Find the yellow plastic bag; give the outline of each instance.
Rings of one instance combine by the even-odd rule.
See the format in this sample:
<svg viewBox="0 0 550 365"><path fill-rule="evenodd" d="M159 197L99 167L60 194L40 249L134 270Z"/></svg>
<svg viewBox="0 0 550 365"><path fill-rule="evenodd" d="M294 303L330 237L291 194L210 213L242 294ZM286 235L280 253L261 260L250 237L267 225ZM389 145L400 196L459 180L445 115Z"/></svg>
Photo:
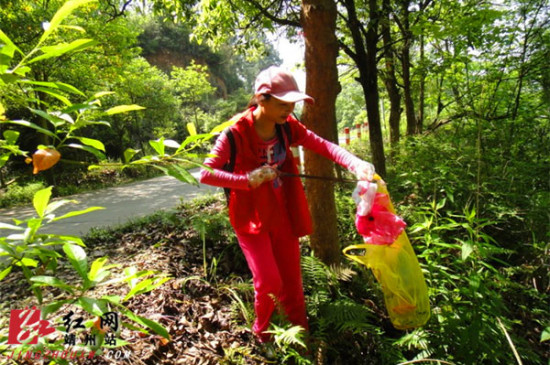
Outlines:
<svg viewBox="0 0 550 365"><path fill-rule="evenodd" d="M391 245L360 244L347 246L343 251L347 257L360 263L371 269L374 275L381 286L384 296L386 307L392 323L395 328L402 330L414 328L424 325L430 317L430 308L426 283L417 259L405 231L403 231ZM385 184L377 175L378 193L388 194ZM348 252L352 250L365 250L364 255L354 255ZM389 209L394 213L396 213L390 201Z"/></svg>

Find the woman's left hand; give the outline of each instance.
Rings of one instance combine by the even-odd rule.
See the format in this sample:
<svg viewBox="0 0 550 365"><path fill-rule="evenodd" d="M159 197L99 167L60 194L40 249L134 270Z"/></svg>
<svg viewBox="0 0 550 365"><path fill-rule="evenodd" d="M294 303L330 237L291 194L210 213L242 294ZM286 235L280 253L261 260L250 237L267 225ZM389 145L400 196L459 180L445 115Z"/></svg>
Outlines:
<svg viewBox="0 0 550 365"><path fill-rule="evenodd" d="M356 165L352 170L355 174L358 180L365 181L372 181L374 177L375 171L374 165L370 163L365 161L362 161Z"/></svg>

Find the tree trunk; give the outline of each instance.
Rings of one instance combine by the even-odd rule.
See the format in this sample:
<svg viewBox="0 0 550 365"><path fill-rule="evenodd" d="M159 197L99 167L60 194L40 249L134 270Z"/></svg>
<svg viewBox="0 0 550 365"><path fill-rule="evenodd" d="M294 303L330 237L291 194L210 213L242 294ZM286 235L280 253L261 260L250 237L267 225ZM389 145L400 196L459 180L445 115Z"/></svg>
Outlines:
<svg viewBox="0 0 550 365"><path fill-rule="evenodd" d="M395 72L395 60L390 29L390 20L389 16L391 9L390 0L383 0L383 15L381 25L381 29L383 38L385 66L386 70L386 76L384 80L390 103L390 114L389 118L390 134L390 143L394 148L398 143L400 138L401 96L397 84L397 80Z"/></svg>
<svg viewBox="0 0 550 365"><path fill-rule="evenodd" d="M378 26L380 15L377 0L368 0L369 12L369 21L366 36L367 59L366 66L366 78L362 80L364 92L366 100L367 114L369 121L369 131L372 155L373 155L373 160L377 173L383 177L386 175L386 171L384 149L380 117L379 106L378 77L377 60Z"/></svg>
<svg viewBox="0 0 550 365"><path fill-rule="evenodd" d="M416 132L418 134L422 134L423 130L424 121L425 105L425 85L426 73L425 56L425 52L424 35L422 30L422 34L420 36L420 56L421 74L419 90L419 115L418 113Z"/></svg>
<svg viewBox="0 0 550 365"><path fill-rule="evenodd" d="M346 53L353 59L359 71L359 81L363 89L366 105L369 129L370 145L372 153L372 157L377 173L384 177L386 173L384 150L380 119L379 104L379 98L377 80L377 49L379 16L377 0L369 0L369 13L368 30L364 30L358 18L354 0L345 0L344 3L347 11L348 21L348 26L351 32L354 45L354 49L345 48ZM365 41L363 41L363 34L365 34Z"/></svg>
<svg viewBox="0 0 550 365"><path fill-rule="evenodd" d="M409 0L404 0L402 3L403 19L403 26L402 30L404 42L401 55L402 61L402 70L404 90L405 109L407 121L407 135L414 135L416 132L416 127L417 125L415 116L414 105L411 93L411 83L410 70L411 66L410 57L410 49L412 45L412 34L410 30L409 12L408 8L409 4Z"/></svg>
<svg viewBox="0 0 550 365"><path fill-rule="evenodd" d="M333 0L302 0L302 7L301 22L304 30L305 38L306 93L315 99L315 105L305 104L302 116L302 120L307 127L322 137L330 140L334 139L335 109L335 101L339 91L338 74L336 63L338 48L337 40L335 35L336 25L336 6ZM310 238L311 245L316 256L329 265L339 262L341 256L339 247L333 184L311 179L306 181L306 191L313 222L313 232ZM305 169L307 174L326 176L334 176L334 170L333 163L322 156L306 151L305 156Z"/></svg>

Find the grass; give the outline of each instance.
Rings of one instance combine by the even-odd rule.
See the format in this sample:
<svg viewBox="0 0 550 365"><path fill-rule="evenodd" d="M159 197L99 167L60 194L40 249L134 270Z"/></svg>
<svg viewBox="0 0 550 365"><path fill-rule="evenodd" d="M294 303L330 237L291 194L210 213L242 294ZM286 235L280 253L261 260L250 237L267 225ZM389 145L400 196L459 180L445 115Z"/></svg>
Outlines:
<svg viewBox="0 0 550 365"><path fill-rule="evenodd" d="M3 192L0 188L1 193L0 196L0 208L6 208L18 205L30 203L32 200L32 198L36 192L46 187L44 183L39 181L40 182L33 182L23 185L21 185L16 182L10 184Z"/></svg>

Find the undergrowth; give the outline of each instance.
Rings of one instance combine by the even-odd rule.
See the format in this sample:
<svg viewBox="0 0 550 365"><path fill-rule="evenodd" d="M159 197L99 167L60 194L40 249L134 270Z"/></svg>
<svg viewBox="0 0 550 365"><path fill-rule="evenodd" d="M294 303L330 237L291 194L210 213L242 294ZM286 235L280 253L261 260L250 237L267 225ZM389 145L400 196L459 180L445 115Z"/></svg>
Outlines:
<svg viewBox="0 0 550 365"><path fill-rule="evenodd" d="M442 129L432 135L406 139L395 151L385 179L398 212L409 224L407 231L420 262L429 287L433 314L429 323L421 329L394 337L392 350L408 359L435 358L458 364L503 364L520 363L539 364L550 357L548 334L550 330L549 222L548 211L550 199L548 178L550 170L543 141L548 141L548 131L544 132L544 137L524 138L534 143L520 144L521 134L534 133L524 126L515 130L518 142L512 141L506 154L501 154L504 131L491 129L489 125L477 128L473 125L463 124L457 129ZM344 230L345 243L359 238L350 223L354 213L347 189L341 189L339 200L340 228Z"/></svg>
<svg viewBox="0 0 550 365"><path fill-rule="evenodd" d="M397 211L408 223L407 232L418 257L429 288L432 316L424 327L404 332L393 328L384 307L383 294L371 272L358 264L346 261L339 267L328 267L318 260L304 241L302 268L310 330L308 334L282 320L275 320L271 329L276 339L272 363L297 364L396 364L431 359L453 364L541 364L549 357L550 295L548 225L547 168L542 157L524 147L518 155L501 157L489 147L494 141L491 135L486 136L483 155L469 141L471 130L464 128L461 132L440 130L437 134L407 141L400 145L385 179ZM205 280L232 299L231 313L235 326L250 328L254 317L251 278L229 223L225 203L220 195L186 204L178 213L163 213L122 227L119 232L138 231L150 223L168 232L185 230L203 255L192 259L202 268L201 280ZM355 206L350 197L353 186L345 185L337 188L338 223L342 246L360 242L354 224ZM223 364L266 363L265 351L254 342L249 345L224 348ZM97 231L86 240L92 247L94 240L103 240L113 232ZM528 163L530 175L522 174Z"/></svg>

